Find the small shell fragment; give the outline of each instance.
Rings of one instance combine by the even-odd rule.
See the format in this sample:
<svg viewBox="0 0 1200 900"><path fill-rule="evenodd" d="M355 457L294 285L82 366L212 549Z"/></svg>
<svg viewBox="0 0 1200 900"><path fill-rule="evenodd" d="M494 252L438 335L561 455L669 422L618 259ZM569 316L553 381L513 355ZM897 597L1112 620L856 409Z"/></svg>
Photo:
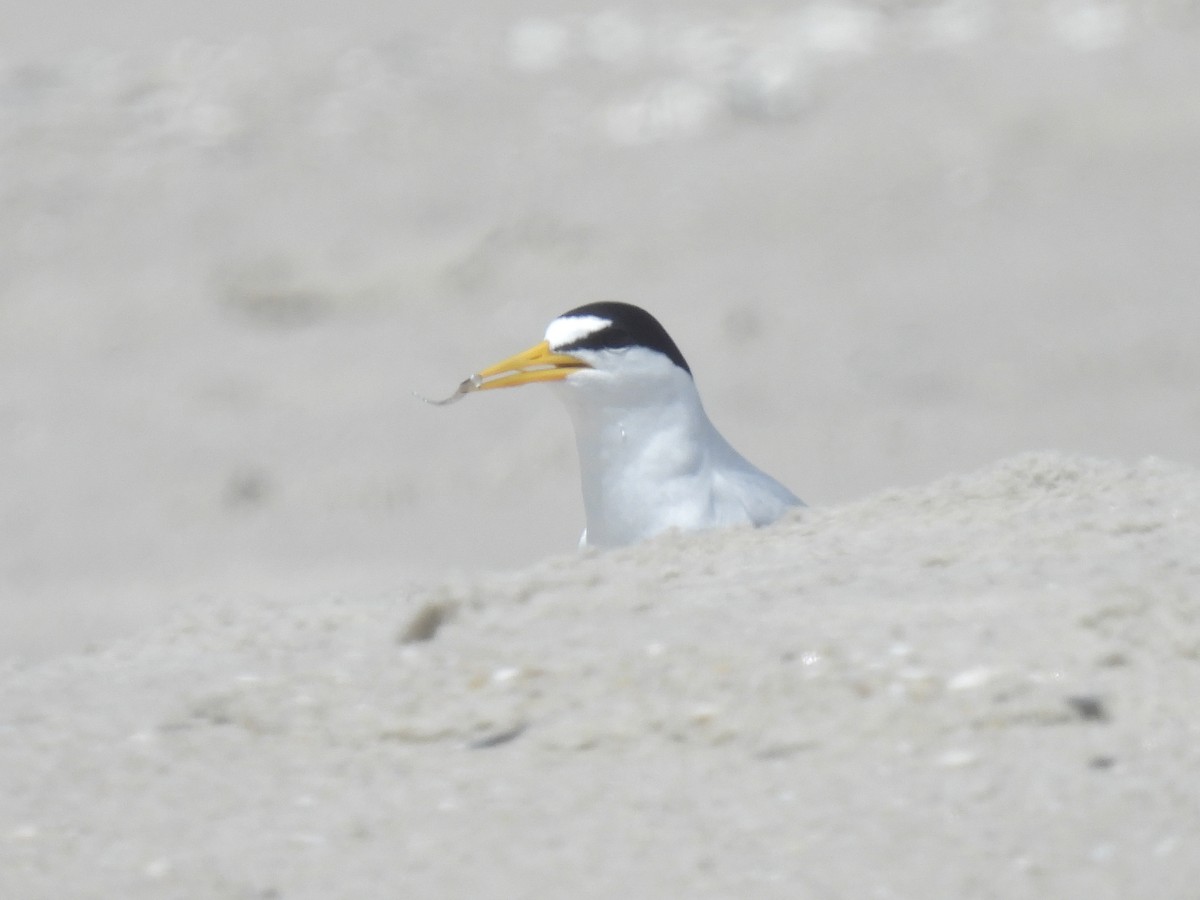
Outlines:
<svg viewBox="0 0 1200 900"><path fill-rule="evenodd" d="M442 400L432 400L417 393L413 392L416 397L431 405L438 406L445 406L456 402L464 396L478 389L484 380L479 375L473 374L462 382L452 395Z"/></svg>

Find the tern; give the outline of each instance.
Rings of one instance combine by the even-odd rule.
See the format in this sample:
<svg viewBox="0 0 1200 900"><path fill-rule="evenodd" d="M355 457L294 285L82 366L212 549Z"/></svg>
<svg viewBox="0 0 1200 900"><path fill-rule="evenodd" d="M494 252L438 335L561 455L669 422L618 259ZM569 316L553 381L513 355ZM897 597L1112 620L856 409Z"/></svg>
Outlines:
<svg viewBox="0 0 1200 900"><path fill-rule="evenodd" d="M444 404L455 401L467 393L543 382L551 385L568 410L575 430L586 522L580 545L610 547L635 543L671 529L694 530L737 525L766 526L802 502L791 491L750 463L719 433L706 414L687 361L662 325L647 311L625 302L598 302L577 307L553 319L539 344L470 376Z"/></svg>

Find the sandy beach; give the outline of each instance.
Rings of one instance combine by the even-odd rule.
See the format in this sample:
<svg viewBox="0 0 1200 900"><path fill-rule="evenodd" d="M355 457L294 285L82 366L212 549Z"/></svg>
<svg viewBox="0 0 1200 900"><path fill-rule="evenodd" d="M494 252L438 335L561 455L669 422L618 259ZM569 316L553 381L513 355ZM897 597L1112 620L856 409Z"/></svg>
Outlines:
<svg viewBox="0 0 1200 900"><path fill-rule="evenodd" d="M281 601L239 594L196 604L153 635L11 675L2 689L5 897L645 896L650 897L1188 897L1198 873L1195 695L1199 689L1200 471L1152 460L1133 467L1045 453L1026 456L971 474L834 508L806 510L774 528L670 537L623 551L561 556L514 574L445 582L424 588L295 595Z"/></svg>
<svg viewBox="0 0 1200 900"><path fill-rule="evenodd" d="M653 897L924 898L1191 898L1200 874L1200 391L1200 253L1200 11L1178 2L660 4L644 7L491 5L471 12L359 2L334 10L182 4L166 13L122 1L98 11L70 2L0 15L0 513L0 898ZM446 395L465 375L533 343L558 312L600 298L634 302L657 314L686 353L712 419L739 449L811 504L771 528L671 536L610 553L574 550L583 523L570 422L546 391L531 386L432 409L412 394Z"/></svg>

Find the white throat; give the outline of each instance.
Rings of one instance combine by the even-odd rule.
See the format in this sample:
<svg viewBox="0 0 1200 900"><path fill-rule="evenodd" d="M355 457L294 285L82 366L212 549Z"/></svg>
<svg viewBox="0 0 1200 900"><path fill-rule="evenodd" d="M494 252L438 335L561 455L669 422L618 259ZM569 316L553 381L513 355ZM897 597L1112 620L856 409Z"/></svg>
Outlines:
<svg viewBox="0 0 1200 900"><path fill-rule="evenodd" d="M639 397L616 387L563 383L556 387L572 418L578 448L583 497L587 523L587 544L603 546L624 545L675 527L690 528L711 518L713 511L712 481L713 471L737 455L711 424L689 374L675 366L670 377L657 383L652 395Z"/></svg>

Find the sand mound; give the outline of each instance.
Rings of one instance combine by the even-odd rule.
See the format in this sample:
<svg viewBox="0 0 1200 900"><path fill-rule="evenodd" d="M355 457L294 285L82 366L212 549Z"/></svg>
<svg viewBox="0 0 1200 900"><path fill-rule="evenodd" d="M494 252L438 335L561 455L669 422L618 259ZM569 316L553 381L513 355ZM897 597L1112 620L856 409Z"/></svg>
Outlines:
<svg viewBox="0 0 1200 900"><path fill-rule="evenodd" d="M285 603L231 595L196 603L165 629L103 652L9 673L1 689L0 894L5 897L163 897L634 896L1074 897L1187 896L1200 872L1195 843L1200 758L1193 711L1200 692L1200 471L1152 459L1136 465L1036 453L917 489L882 493L850 506L805 510L774 528L669 537L624 551L563 556L519 573L364 594L294 596Z"/></svg>

